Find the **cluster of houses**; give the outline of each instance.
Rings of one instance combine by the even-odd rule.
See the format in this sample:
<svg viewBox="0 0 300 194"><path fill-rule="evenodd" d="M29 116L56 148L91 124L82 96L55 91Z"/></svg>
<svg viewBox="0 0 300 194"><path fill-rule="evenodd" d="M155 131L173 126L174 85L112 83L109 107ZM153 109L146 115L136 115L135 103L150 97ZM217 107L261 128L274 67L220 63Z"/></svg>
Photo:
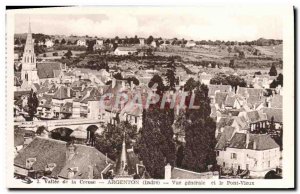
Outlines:
<svg viewBox="0 0 300 194"><path fill-rule="evenodd" d="M250 177L263 177L271 170L277 171L282 166L280 162L281 158L280 145L271 137L274 132L279 136L282 135L283 122L282 111L282 94L279 92L267 97L264 95L265 90L260 88L251 88L237 87L236 92L228 85L209 85L209 93L212 105L212 111L211 116L216 119L217 124L216 133L215 133L217 141L216 149L217 161L225 174L230 172L235 175L248 173ZM273 131L270 130L273 124Z"/></svg>
<svg viewBox="0 0 300 194"><path fill-rule="evenodd" d="M25 121L28 108L28 97L31 91L35 92L39 102L35 119L42 120L51 120L85 118L98 120L104 124L116 124L121 121L126 121L136 126L138 131L142 126L143 107L148 95L156 92L156 83L150 89L147 84L153 75L163 73L157 70L140 70L132 74L137 77L140 82L137 86L131 81L114 79L111 72L102 69L95 74L89 73L83 73L77 70L68 69L65 65L58 62L37 62L34 50L34 42L29 28L22 61L22 72L15 72L14 112L15 122ZM234 88L229 85L210 85L211 74L201 73L194 76L202 83L208 85L208 95L211 101L211 117L215 120L217 125L215 135L217 143L215 148L217 163L220 167L220 172L197 173L168 165L165 168L165 179L198 179L205 178L213 179L221 176L233 176L262 178L270 171L279 171L281 164L281 146L271 137L270 128L274 130L277 135L282 135L283 122L282 113L282 88L278 88L270 95L266 95L266 86L270 79L257 77L252 80L256 83L253 88L245 87ZM46 137L36 137L27 145L17 151L14 163L16 176L37 178L44 177L69 179L142 178L150 178L142 162L134 152L132 148L127 148L124 140L120 157L115 161L108 158L106 153L102 153L92 146L86 145L79 140L87 137L79 131L74 132L75 144L53 139ZM176 94L183 92L179 89L190 77L183 68L178 68L176 73L179 78ZM118 47L115 51L117 55L128 55L136 51L129 47ZM185 143L184 134L174 130L176 139ZM97 40L94 49L100 49L104 44L103 40ZM125 103L120 103L119 94L125 94L128 98ZM140 102L135 99L136 94L143 96ZM84 46L86 42L78 40L77 44ZM195 45L188 41L189 48ZM176 93L169 91L169 97ZM144 40L140 39L140 44L144 44Z"/></svg>

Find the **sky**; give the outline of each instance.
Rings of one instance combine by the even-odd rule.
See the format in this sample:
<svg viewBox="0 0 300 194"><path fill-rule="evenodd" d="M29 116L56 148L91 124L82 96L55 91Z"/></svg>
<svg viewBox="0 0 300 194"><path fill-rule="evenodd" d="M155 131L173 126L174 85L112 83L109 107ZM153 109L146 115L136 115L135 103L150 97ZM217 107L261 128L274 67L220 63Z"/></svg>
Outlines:
<svg viewBox="0 0 300 194"><path fill-rule="evenodd" d="M282 17L277 9L262 8L258 9L254 8L238 7L202 7L196 8L186 7L182 8L178 7L150 7L146 8L136 7L123 7L119 8L113 7L106 7L90 11L86 10L70 9L66 11L52 12L43 12L19 13L15 15L15 33L26 33L28 30L29 17L31 23L32 33L42 33L50 35L76 35L83 36L87 35L100 37L111 38L118 36L122 38L126 36L131 37L135 36L147 38L151 35L155 37L184 39L189 40L203 40L246 41L255 40L259 38L282 39Z"/></svg>

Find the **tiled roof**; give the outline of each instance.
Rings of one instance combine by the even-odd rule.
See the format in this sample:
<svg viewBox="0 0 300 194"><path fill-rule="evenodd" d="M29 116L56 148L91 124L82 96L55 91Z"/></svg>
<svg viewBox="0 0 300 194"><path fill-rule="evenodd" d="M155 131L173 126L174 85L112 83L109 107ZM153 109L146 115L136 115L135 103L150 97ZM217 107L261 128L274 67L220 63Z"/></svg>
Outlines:
<svg viewBox="0 0 300 194"><path fill-rule="evenodd" d="M37 137L36 136L31 143L21 150L14 160L14 165L24 168L26 168L26 159L31 158L36 158L36 162L32 166L34 170L44 170L47 164L51 163L55 163L56 165L52 172L52 175L55 176L60 172L63 167L66 160L66 142L45 138Z"/></svg>
<svg viewBox="0 0 300 194"><path fill-rule="evenodd" d="M246 134L244 133L235 133L231 140L229 146L227 146L231 148L244 149L263 150L267 150L277 148L280 146L267 134L248 134L249 136L249 143L250 144L246 145Z"/></svg>
<svg viewBox="0 0 300 194"><path fill-rule="evenodd" d="M133 47L118 47L117 49L121 51L128 51L137 52L137 48Z"/></svg>
<svg viewBox="0 0 300 194"><path fill-rule="evenodd" d="M65 86L60 86L59 88L55 93L53 97L53 99L60 99L58 100L68 99L72 97L72 93L73 91L71 90L72 89ZM68 93L68 88L70 91L70 94L68 94Z"/></svg>
<svg viewBox="0 0 300 194"><path fill-rule="evenodd" d="M18 99L22 97L22 96L26 96L30 94L30 91L15 91L14 94L14 99Z"/></svg>
<svg viewBox="0 0 300 194"><path fill-rule="evenodd" d="M283 123L283 109L279 108L264 108L262 109L265 114L266 114L268 121L271 121L273 116L274 119L274 122L281 123Z"/></svg>
<svg viewBox="0 0 300 194"><path fill-rule="evenodd" d="M200 173L187 170L174 167L171 172L171 179L204 179L213 178L211 177L215 176L219 174L216 172L206 172Z"/></svg>
<svg viewBox="0 0 300 194"><path fill-rule="evenodd" d="M223 92L230 92L231 90L231 86L229 85L208 85L208 90L209 88L208 95L209 96L214 96L216 91Z"/></svg>
<svg viewBox="0 0 300 194"><path fill-rule="evenodd" d="M235 129L234 127L226 126L223 131L219 137L218 141L216 145L216 149L221 150L225 148L226 146L226 142L229 142L232 137L234 133Z"/></svg>
<svg viewBox="0 0 300 194"><path fill-rule="evenodd" d="M223 106L221 105L224 104L226 99L228 95L228 93L226 92L216 92L215 97L215 104L216 102L219 106L219 107Z"/></svg>
<svg viewBox="0 0 300 194"><path fill-rule="evenodd" d="M14 160L14 165L24 168L26 167L26 159L31 158L36 158L36 162L32 166L34 170L41 171L45 170L46 165L50 163L54 163L57 165L53 170L51 175L56 177L57 176L64 178L68 177L68 168L78 167L78 171L73 178L88 179L89 165L93 167L93 179L101 179L101 173L108 164L109 163L115 163L107 157L107 164L106 161L106 156L93 147L83 145L75 144L75 155L70 160L66 161L66 150L67 152L66 142L47 138L36 137L28 146L21 150Z"/></svg>
<svg viewBox="0 0 300 194"><path fill-rule="evenodd" d="M40 79L55 78L56 75L57 77L57 70L61 70L61 63L53 62L40 62L42 63L37 63L37 70L38 76ZM56 74L55 75L54 70L56 70Z"/></svg>
<svg viewBox="0 0 300 194"><path fill-rule="evenodd" d="M224 105L227 107L233 107L236 99L235 95L228 95L225 100Z"/></svg>
<svg viewBox="0 0 300 194"><path fill-rule="evenodd" d="M237 91L236 93L244 97L253 96L263 96L264 89L254 88L238 87Z"/></svg>
<svg viewBox="0 0 300 194"><path fill-rule="evenodd" d="M283 106L282 107L283 100L283 96L281 95L274 95L271 99L270 104L271 102L271 108L282 108Z"/></svg>
<svg viewBox="0 0 300 194"><path fill-rule="evenodd" d="M267 120L267 116L264 114L260 112L256 111L248 111L250 112L246 112L247 117L248 121L252 123L253 122L255 122Z"/></svg>

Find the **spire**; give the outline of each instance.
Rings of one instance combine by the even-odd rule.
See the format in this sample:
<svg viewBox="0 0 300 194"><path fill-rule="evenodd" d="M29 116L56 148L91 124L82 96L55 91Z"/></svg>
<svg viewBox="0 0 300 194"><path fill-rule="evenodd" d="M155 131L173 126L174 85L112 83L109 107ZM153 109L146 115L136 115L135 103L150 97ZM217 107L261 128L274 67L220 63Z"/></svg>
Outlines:
<svg viewBox="0 0 300 194"><path fill-rule="evenodd" d="M30 18L29 17L29 21L28 30L27 37L25 47L24 54L28 53L32 54L30 53L34 53L34 41L32 37L31 26Z"/></svg>
<svg viewBox="0 0 300 194"><path fill-rule="evenodd" d="M124 131L124 137L123 141L122 148L120 156L118 163L119 163L118 165L117 174L122 175L128 175L128 169L127 156L126 143L125 141L126 135Z"/></svg>
<svg viewBox="0 0 300 194"><path fill-rule="evenodd" d="M29 19L29 23L28 30L28 34L31 34L31 25L30 16Z"/></svg>

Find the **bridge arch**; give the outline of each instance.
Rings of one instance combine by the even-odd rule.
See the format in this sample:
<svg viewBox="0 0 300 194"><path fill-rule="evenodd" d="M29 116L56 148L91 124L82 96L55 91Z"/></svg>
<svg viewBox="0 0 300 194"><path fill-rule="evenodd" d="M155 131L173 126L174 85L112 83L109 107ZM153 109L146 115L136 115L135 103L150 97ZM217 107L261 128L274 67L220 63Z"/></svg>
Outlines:
<svg viewBox="0 0 300 194"><path fill-rule="evenodd" d="M275 170L271 170L266 173L264 178L267 179L281 179L282 177L281 176L277 174Z"/></svg>
<svg viewBox="0 0 300 194"><path fill-rule="evenodd" d="M92 145L92 147L95 143L95 135L96 131L100 128L96 125L92 124L93 125L89 125L86 129L87 133L87 143L88 145Z"/></svg>
<svg viewBox="0 0 300 194"><path fill-rule="evenodd" d="M49 132L49 137L53 138L54 139L60 140L68 142L72 140L70 136L70 135L73 131L74 130L67 127L59 127L57 128L56 128L50 131L52 132Z"/></svg>

